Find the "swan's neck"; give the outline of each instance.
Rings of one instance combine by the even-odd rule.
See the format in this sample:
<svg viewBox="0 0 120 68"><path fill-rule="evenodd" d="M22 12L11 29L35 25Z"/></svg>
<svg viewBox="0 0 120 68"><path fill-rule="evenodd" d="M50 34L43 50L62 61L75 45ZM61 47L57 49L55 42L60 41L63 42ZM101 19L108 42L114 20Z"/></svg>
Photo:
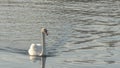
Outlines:
<svg viewBox="0 0 120 68"><path fill-rule="evenodd" d="M46 34L42 33L42 50L41 54L43 57L46 53L45 41L45 35Z"/></svg>

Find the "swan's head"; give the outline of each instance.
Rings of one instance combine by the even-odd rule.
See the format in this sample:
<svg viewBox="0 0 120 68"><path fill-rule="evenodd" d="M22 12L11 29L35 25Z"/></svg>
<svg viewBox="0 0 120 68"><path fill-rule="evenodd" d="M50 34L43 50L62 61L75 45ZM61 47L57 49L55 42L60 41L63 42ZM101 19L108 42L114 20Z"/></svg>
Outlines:
<svg viewBox="0 0 120 68"><path fill-rule="evenodd" d="M43 33L47 35L48 35L48 33L47 29L43 28L41 30L42 34Z"/></svg>

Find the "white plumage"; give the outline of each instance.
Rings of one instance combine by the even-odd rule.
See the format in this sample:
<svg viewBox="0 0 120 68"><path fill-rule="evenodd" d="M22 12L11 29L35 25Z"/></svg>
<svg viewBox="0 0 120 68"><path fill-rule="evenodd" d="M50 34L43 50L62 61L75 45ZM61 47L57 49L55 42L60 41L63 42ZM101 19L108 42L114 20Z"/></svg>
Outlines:
<svg viewBox="0 0 120 68"><path fill-rule="evenodd" d="M42 56L46 56L46 50L45 39L45 35L48 35L47 30L48 29L43 28L41 29L42 37L42 46L39 44L31 44L31 45L28 51L29 55Z"/></svg>
<svg viewBox="0 0 120 68"><path fill-rule="evenodd" d="M31 44L31 45L28 51L29 55L38 55L39 56L40 55L42 50L42 46L39 44Z"/></svg>

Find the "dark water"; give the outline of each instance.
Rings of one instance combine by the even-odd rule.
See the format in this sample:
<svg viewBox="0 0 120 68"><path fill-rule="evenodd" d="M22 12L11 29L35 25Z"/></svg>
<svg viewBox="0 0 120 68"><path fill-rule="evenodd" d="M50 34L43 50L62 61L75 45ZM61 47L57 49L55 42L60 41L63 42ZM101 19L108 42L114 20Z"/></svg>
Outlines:
<svg viewBox="0 0 120 68"><path fill-rule="evenodd" d="M0 66L3 68L41 68L43 58L35 58L33 57L34 60L30 61L29 58L32 59L28 55L27 51L31 43L41 43L40 40L41 37L40 30L42 27L46 27L49 32L49 36L45 39L47 39L47 50L51 56L47 57L46 60L45 68L114 68L112 67L119 68L120 66L120 51L119 46L120 42L120 1L118 0L0 0L0 52L1 56L0 57Z"/></svg>

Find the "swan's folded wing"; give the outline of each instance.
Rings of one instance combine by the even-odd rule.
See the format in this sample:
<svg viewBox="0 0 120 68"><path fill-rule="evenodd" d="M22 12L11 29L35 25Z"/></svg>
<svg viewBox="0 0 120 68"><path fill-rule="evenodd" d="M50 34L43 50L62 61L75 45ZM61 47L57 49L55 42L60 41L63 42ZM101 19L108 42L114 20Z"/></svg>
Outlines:
<svg viewBox="0 0 120 68"><path fill-rule="evenodd" d="M40 54L42 50L42 46L39 44L31 44L30 49L28 51L29 55L39 55Z"/></svg>
<svg viewBox="0 0 120 68"><path fill-rule="evenodd" d="M37 55L37 53L35 49L29 49L28 51L29 55Z"/></svg>

